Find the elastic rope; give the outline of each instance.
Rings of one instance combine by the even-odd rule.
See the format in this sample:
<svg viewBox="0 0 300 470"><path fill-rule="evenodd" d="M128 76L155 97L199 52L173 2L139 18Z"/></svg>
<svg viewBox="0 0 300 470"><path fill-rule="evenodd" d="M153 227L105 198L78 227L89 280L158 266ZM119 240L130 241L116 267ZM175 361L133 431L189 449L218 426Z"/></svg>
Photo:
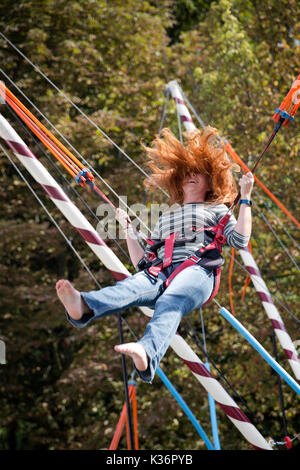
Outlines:
<svg viewBox="0 0 300 470"><path fill-rule="evenodd" d="M26 114L28 118L36 124L44 134L45 134L53 141L52 143L69 157L73 162L75 164L81 169L83 169L83 165L81 163L62 143L42 124L23 104L20 100L18 100L16 96L5 86L5 90L4 91L15 104ZM0 81L0 88L4 87L3 86Z"/></svg>
<svg viewBox="0 0 300 470"><path fill-rule="evenodd" d="M204 322L203 310L201 306L200 308L201 324L201 328L203 340L203 346L205 351L207 352L206 337Z"/></svg>
<svg viewBox="0 0 300 470"><path fill-rule="evenodd" d="M125 355L121 353L122 366L124 385L125 398L127 414L128 432L129 451L130 450L134 450L135 446L134 445L133 430L130 403L128 384L128 380L126 362ZM122 317L120 313L118 312L117 314L118 318L118 322L120 339L120 343L123 344L124 342L122 323Z"/></svg>
<svg viewBox="0 0 300 470"><path fill-rule="evenodd" d="M124 403L122 411L118 422L110 445L108 450L117 450L118 446L122 433L125 424L126 416L126 403ZM130 400L132 400L132 394L133 390L131 386L129 386L129 392Z"/></svg>
<svg viewBox="0 0 300 470"><path fill-rule="evenodd" d="M106 232L110 238L117 245L119 249L129 262L131 262L130 258L127 252L123 248L117 240L110 234L109 230L105 228L103 223L76 189L68 180L58 166L51 159L40 145L38 140L36 140L35 136L30 132L29 128L25 126L23 122L8 105L7 109L13 117L19 124L22 128L30 137L46 159L50 164L54 170L55 170L68 186L68 187L81 202L89 212L96 220L102 227Z"/></svg>
<svg viewBox="0 0 300 470"><path fill-rule="evenodd" d="M13 104L9 98L6 98L6 101L11 107L21 118L31 130L44 144L48 149L59 161L70 174L75 177L78 172L78 170L72 166L65 160L64 156L55 150L52 145L46 137L47 136L43 136L41 132L33 122L19 109Z"/></svg>
<svg viewBox="0 0 300 470"><path fill-rule="evenodd" d="M63 92L29 59L0 31L0 34L6 42L7 42L37 71L44 79L48 81L55 90L64 97L64 99L68 101L79 113L87 119L90 124L94 127L123 155L135 166L149 179L149 176L131 157L114 142L102 129L83 111ZM160 188L163 193L168 197L170 196L161 188Z"/></svg>
<svg viewBox="0 0 300 470"><path fill-rule="evenodd" d="M270 444L273 445L285 445L285 447L287 443L284 441L278 441L270 440ZM297 435L292 438L290 438L291 443L292 442L298 438L300 437L300 433L297 434Z"/></svg>
<svg viewBox="0 0 300 470"><path fill-rule="evenodd" d="M56 128L25 95L23 92L22 94L46 120L59 134L70 146L80 157L87 167L93 171L97 176L116 197L128 210L132 215L134 215L139 222L141 224L145 227L148 232L150 232L149 228L135 212L131 210L131 209L119 196L113 189L100 175L84 158L70 143ZM115 207L104 194L101 190L94 185L92 188L98 195L107 202L113 207ZM55 155L68 172L75 178L76 174L71 171L67 165L63 162L59 156ZM47 145L41 138L40 140L46 145L49 150L53 153L52 149L48 147L50 144ZM146 239L146 235L139 231L139 235ZM40 139L40 136L29 126L32 130ZM18 87L9 79L11 83L13 83L16 88L20 91ZM0 68L0 70L3 74L4 72Z"/></svg>
<svg viewBox="0 0 300 470"><path fill-rule="evenodd" d="M256 182L261 188L276 204L297 226L299 228L300 228L300 224L285 207L273 194L256 176L257 175L253 175ZM251 170L244 163L241 159L233 149L230 143L227 141L225 144L225 148L227 153L229 154L233 161L237 163L248 172Z"/></svg>
<svg viewBox="0 0 300 470"><path fill-rule="evenodd" d="M276 232L270 224L265 216L260 210L255 202L253 200L253 204L256 210L258 210L260 216L264 221L267 226L274 236L279 244L298 271L300 271L300 269L298 265L291 254L290 254L288 250L277 234Z"/></svg>

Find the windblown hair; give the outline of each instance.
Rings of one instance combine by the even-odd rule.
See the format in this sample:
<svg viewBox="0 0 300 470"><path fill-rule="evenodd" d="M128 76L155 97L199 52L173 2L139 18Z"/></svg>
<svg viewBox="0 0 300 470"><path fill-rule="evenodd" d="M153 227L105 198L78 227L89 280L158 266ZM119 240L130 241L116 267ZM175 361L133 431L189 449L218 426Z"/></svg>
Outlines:
<svg viewBox="0 0 300 470"><path fill-rule="evenodd" d="M143 182L147 188L153 189L159 186L167 190L173 203L183 204L183 182L186 177L192 173L200 173L208 177L210 190L206 195L205 203L212 204L219 204L223 203L230 206L237 194L236 187L233 178L232 170L240 171L238 165L231 163L226 153L224 143L217 139L218 133L214 127L207 126L203 131L199 130L186 134L186 139L184 143L180 142L167 127L162 130L161 137L157 136L153 142L151 147L144 147L149 159L147 163L153 172L150 177Z"/></svg>

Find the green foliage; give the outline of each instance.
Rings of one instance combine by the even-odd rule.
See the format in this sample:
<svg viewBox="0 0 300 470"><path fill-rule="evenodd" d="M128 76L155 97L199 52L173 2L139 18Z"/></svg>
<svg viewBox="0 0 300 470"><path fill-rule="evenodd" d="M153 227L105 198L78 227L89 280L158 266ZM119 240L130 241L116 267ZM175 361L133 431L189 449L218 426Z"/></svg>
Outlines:
<svg viewBox="0 0 300 470"><path fill-rule="evenodd" d="M300 29L299 7L296 1L222 0L218 1L178 0L149 1L127 0L32 1L18 2L3 0L0 7L0 29L69 97L135 161L144 167L145 159L140 143L150 143L158 131L164 100L163 90L170 79L177 79L205 122L218 128L222 137L227 138L244 161L251 166L272 129L272 115L298 73ZM116 317L108 318L83 330L76 330L69 325L55 294L55 283L58 278L70 278L81 291L94 289L95 285L3 155L0 162L1 232L0 245L0 337L7 345L7 365L0 365L0 449L107 449L113 435L124 400L120 358L112 348L119 341ZM147 195L143 187L143 178L136 168L122 155L1 38L0 55L3 70L72 143L119 195L127 195L129 204L164 200L163 194ZM244 399L260 421L255 423L264 436L284 440L276 375L220 317L214 304L204 309L207 351L215 363L211 370L217 377L220 370L234 387L233 397L253 422L253 417L240 398ZM276 303L293 340L299 339L299 326L281 305L286 303L296 316L299 297L297 286L298 272L268 228L262 215L268 216L283 242L299 264L299 253L281 224L297 239L298 234L295 226L272 201L260 192L255 198L252 246L255 258L270 291L280 303ZM145 449L205 449L203 441L157 377L151 386L137 381L140 448ZM258 176L299 221L299 141L297 122L280 133L259 169ZM244 301L241 296L246 276L244 270L236 267L233 274L233 299L236 315L272 355L272 327L251 284L247 288ZM170 349L161 365L209 435L210 422L206 392ZM40 196L102 285L111 284L112 278L34 183ZM251 449L219 407L217 411L222 449ZM294 393L283 384L289 435L299 433L299 414ZM199 312L193 312L182 326L182 333L202 360L207 360L187 333L191 325L202 339ZM141 337L147 320L138 312L130 309L125 316L132 329ZM218 301L229 306L227 282L230 250L226 250L226 262ZM49 168L54 171L31 138L17 125L18 132ZM170 102L165 124L177 131L177 119L174 107ZM63 187L93 223L89 213L60 176ZM98 203L92 195L79 188L86 201L95 209ZM133 273L126 258L110 240L109 245ZM279 362L290 372L284 353L279 350ZM23 100L22 96L4 79L8 87ZM119 448L127 448L124 436ZM116 202L103 183L102 188ZM133 339L125 327L127 340ZM10 114L4 109L3 114L10 120Z"/></svg>

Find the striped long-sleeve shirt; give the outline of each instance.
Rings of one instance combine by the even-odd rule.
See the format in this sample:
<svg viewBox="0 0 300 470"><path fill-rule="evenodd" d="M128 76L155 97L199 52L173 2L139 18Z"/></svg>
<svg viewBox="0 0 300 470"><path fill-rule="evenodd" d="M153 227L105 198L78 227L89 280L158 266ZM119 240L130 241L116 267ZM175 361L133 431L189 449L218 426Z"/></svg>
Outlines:
<svg viewBox="0 0 300 470"><path fill-rule="evenodd" d="M186 242L184 246L180 246L174 247L173 254L173 262L178 262L184 260L196 251L211 242L212 240L204 231L192 231L192 227L200 228L216 226L221 219L228 211L227 205L222 204L214 205L210 205L203 203L187 203L175 210L165 212L159 219L151 235L151 239L158 239L162 240L167 238L171 233L176 232L179 238L185 237L190 238L195 235L196 239L192 242ZM234 230L236 223L236 218L232 214L225 228L224 233L227 240L227 244L235 248L240 249L245 248L248 244L250 237L243 236ZM164 245L157 252L159 258L164 260ZM145 260L149 251L150 245L147 244L145 250Z"/></svg>

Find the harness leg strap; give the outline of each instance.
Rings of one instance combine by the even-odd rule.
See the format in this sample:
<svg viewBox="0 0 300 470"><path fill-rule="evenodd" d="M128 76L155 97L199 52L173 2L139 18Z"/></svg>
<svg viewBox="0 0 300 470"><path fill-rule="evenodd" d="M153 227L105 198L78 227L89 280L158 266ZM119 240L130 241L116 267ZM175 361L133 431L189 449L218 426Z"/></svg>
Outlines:
<svg viewBox="0 0 300 470"><path fill-rule="evenodd" d="M170 236L165 239L165 253L163 267L164 268L168 267L172 263L172 259L174 246L175 238L176 234L175 233L171 233Z"/></svg>

